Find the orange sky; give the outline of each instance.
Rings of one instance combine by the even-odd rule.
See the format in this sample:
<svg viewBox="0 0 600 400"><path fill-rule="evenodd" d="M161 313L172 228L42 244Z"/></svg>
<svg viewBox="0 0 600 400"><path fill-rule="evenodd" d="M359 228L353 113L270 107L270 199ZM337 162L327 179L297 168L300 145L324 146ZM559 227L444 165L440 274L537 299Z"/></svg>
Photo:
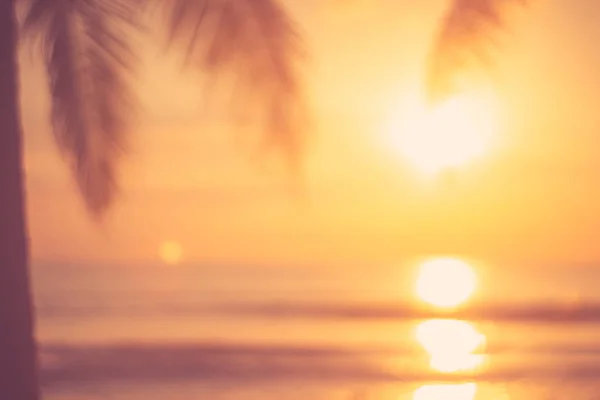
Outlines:
<svg viewBox="0 0 600 400"><path fill-rule="evenodd" d="M599 144L600 118L596 107L600 102L600 49L595 43L599 33L592 15L600 15L600 5L594 0L548 0L539 4L523 20L523 27L511 35L500 70L499 92L505 116L501 147L453 184L423 185L398 155L383 146L383 121L407 89L417 85L434 23L446 2L441 0L410 2L382 0L367 2L354 1L343 5L313 1L298 10L313 54L308 77L314 103L317 137L307 161L307 191L305 200L292 197L283 173L265 173L224 131L223 121L199 114L201 94L193 74L184 75L154 47L146 44L140 89L144 110L135 131L134 149L122 171L127 185L121 200L101 227L88 220L51 142L46 119L46 98L41 71L23 54L23 110L26 132L29 209L34 258L39 261L144 262L156 260L160 243L167 239L181 242L187 260L257 263L327 264L331 265L385 263L416 255L446 253L479 258L492 262L551 263L589 262L600 258L598 245L600 161L594 161Z"/></svg>

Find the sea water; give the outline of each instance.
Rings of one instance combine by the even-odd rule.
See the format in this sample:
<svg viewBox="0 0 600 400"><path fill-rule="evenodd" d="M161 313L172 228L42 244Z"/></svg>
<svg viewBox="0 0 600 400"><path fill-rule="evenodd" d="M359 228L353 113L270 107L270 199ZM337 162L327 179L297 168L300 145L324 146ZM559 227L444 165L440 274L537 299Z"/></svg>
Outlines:
<svg viewBox="0 0 600 400"><path fill-rule="evenodd" d="M38 317L37 332L41 356L41 383L46 400L132 400L257 399L272 400L319 399L506 400L595 399L600 392L600 327L595 310L556 321L551 315L527 313L527 305L513 306L511 313L500 311L468 320L437 318L433 323L409 310L410 296L392 296L393 292L369 281L365 276L352 280L343 269L327 275L320 268L267 268L200 266L96 266L92 265L35 265L33 274Z"/></svg>

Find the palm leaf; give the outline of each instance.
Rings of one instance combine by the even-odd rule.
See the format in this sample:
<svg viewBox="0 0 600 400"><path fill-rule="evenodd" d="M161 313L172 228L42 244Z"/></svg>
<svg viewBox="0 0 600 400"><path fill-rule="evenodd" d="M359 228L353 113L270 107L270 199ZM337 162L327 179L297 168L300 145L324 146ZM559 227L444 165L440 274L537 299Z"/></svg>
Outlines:
<svg viewBox="0 0 600 400"><path fill-rule="evenodd" d="M429 60L427 80L427 88L431 99L436 100L447 96L459 89L458 80L459 75L473 65L478 64L490 68L494 62L492 52L494 45L499 45L498 35L507 25L507 11L510 6L519 4L524 5L531 0L454 0L443 18L441 27L432 47Z"/></svg>
<svg viewBox="0 0 600 400"><path fill-rule="evenodd" d="M29 0L28 9L23 26L26 36L36 44L41 45L48 74L52 105L51 114L54 135L60 151L72 170L87 207L94 215L100 215L108 208L118 191L117 165L127 146L128 124L133 108L132 96L127 81L134 57L127 39L132 34L127 30L136 24L136 18L139 13L137 1L111 0Z"/></svg>
<svg viewBox="0 0 600 400"><path fill-rule="evenodd" d="M247 117L257 120L265 133L263 137L269 145L273 145L285 151L294 163L303 149L307 116L301 81L301 63L306 57L297 27L282 4L275 0L172 0L167 6L169 40L171 44L179 44L185 52L188 64L209 73L213 80L225 76L235 80L234 105L236 111L243 110Z"/></svg>

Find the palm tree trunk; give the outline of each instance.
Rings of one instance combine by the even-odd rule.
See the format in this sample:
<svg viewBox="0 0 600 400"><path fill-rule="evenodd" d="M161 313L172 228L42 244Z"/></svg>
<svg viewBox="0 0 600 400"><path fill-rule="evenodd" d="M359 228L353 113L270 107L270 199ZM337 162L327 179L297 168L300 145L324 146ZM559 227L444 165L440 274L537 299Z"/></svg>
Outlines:
<svg viewBox="0 0 600 400"><path fill-rule="evenodd" d="M19 84L17 50L18 44L18 31L15 13L15 0L0 0L0 400L38 400L36 349L33 332L33 313L28 266L28 243L26 232L22 137L19 109Z"/></svg>

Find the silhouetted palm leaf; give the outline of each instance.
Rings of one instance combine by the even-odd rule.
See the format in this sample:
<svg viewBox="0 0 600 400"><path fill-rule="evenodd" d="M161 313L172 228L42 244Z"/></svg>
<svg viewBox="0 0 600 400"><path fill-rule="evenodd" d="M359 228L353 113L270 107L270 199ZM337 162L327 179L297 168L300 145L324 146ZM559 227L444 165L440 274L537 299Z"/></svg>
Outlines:
<svg viewBox="0 0 600 400"><path fill-rule="evenodd" d="M128 40L131 36L130 29L137 26L144 6L154 0L28 0L28 10L24 23L24 32L35 42L41 44L50 80L53 129L57 144L73 172L88 209L98 216L110 205L118 190L117 165L127 145L128 124L134 104L127 82L135 58ZM290 160L295 161L302 148L301 140L306 116L300 81L299 63L305 55L296 27L283 6L274 0L172 0L163 3L168 9L170 42L184 44L188 61L213 75L228 73L237 81L236 104L260 119L266 128L268 140L288 153Z"/></svg>
<svg viewBox="0 0 600 400"><path fill-rule="evenodd" d="M129 121L131 117L133 101L127 82L128 74L135 58L126 39L132 36L128 29L136 25L136 18L139 13L137 1L109 0L29 0L29 7L24 23L24 31L36 42L41 44L50 81L53 131L58 146L73 172L88 209L98 216L110 205L118 190L117 163L126 148Z"/></svg>
<svg viewBox="0 0 600 400"><path fill-rule="evenodd" d="M265 138L268 144L277 146L287 152L293 162L302 149L306 117L299 66L305 55L297 27L282 4L275 0L173 0L168 3L168 22L170 43L184 45L188 63L214 75L227 74L236 81L234 99L237 105L253 117L258 118L265 130Z"/></svg>
<svg viewBox="0 0 600 400"><path fill-rule="evenodd" d="M444 17L441 28L434 42L429 62L427 81L428 90L431 99L440 99L450 94L457 89L457 77L474 62L482 64L486 67L490 67L492 62L491 47L498 43L498 32L506 26L506 14L509 6L519 4L524 5L531 0L454 0Z"/></svg>

